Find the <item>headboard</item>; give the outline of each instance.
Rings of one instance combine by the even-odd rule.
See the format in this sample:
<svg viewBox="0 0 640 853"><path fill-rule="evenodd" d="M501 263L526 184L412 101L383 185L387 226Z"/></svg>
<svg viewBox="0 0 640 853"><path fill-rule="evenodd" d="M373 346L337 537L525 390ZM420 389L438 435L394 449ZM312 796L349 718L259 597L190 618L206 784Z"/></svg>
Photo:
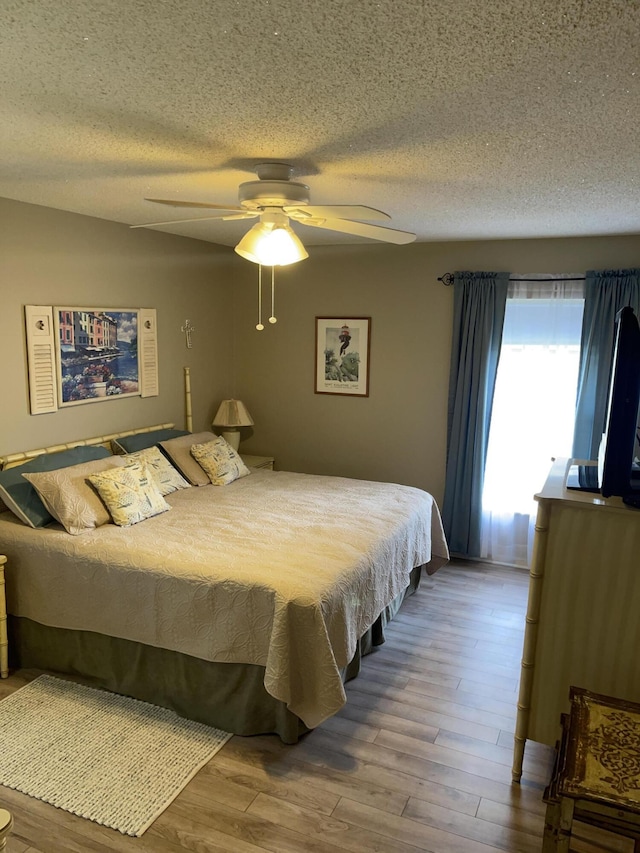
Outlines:
<svg viewBox="0 0 640 853"><path fill-rule="evenodd" d="M80 440L72 441L68 443L59 444L33 450L13 453L0 458L0 470L14 467L42 454L53 453L79 446L102 445L111 451L111 441L126 436L148 432L155 430L174 428L174 423L164 423L156 425Z"/></svg>

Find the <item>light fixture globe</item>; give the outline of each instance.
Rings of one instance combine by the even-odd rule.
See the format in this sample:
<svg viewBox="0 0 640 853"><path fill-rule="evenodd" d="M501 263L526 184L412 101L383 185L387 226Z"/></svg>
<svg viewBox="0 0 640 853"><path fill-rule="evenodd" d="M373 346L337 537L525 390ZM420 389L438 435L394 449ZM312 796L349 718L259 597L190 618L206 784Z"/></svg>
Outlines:
<svg viewBox="0 0 640 853"><path fill-rule="evenodd" d="M236 253L247 260L257 264L261 263L256 254L257 249L260 241L269 231L262 223L258 223L249 230L242 238L235 248Z"/></svg>
<svg viewBox="0 0 640 853"><path fill-rule="evenodd" d="M292 264L307 258L308 254L302 243L289 224L288 216L280 211L267 211L261 215L261 221L247 232L235 248L236 253L250 261L265 266L283 266Z"/></svg>
<svg viewBox="0 0 640 853"><path fill-rule="evenodd" d="M283 266L292 264L307 258L308 254L300 240L288 224L287 226L275 226L268 234L261 236L256 254L261 264L267 266Z"/></svg>

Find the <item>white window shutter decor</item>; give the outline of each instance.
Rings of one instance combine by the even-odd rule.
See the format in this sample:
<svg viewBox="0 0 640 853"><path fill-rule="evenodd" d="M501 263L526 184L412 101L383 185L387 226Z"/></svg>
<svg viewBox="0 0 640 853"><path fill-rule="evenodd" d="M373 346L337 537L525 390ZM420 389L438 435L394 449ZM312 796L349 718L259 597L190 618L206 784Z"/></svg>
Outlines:
<svg viewBox="0 0 640 853"><path fill-rule="evenodd" d="M140 389L142 397L155 396L159 395L157 340L157 326L156 309L142 308L139 312L139 359Z"/></svg>
<svg viewBox="0 0 640 853"><path fill-rule="evenodd" d="M31 414L56 412L58 408L57 395L57 375L55 350L56 344L53 317L53 310L51 306L41 306L25 305L25 314Z"/></svg>

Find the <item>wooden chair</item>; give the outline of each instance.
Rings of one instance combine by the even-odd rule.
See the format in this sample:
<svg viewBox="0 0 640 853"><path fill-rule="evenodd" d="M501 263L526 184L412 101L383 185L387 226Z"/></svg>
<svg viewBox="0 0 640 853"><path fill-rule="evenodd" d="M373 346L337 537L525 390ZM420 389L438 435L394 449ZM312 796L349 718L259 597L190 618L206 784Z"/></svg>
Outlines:
<svg viewBox="0 0 640 853"><path fill-rule="evenodd" d="M561 715L562 737L558 746L551 780L543 795L547 806L542 853L569 853L573 823L577 820L634 839L634 852L640 853L640 704L615 699L572 687L570 691L571 713Z"/></svg>
<svg viewBox="0 0 640 853"><path fill-rule="evenodd" d="M13 820L11 814L6 810L0 808L0 851L5 851L7 848L7 838L13 824Z"/></svg>

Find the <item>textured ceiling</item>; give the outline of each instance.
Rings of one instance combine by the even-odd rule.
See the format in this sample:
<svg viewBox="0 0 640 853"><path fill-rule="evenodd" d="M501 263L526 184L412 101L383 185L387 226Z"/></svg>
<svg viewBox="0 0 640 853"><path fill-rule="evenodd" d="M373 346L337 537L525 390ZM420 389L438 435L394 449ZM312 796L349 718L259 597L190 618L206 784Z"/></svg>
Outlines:
<svg viewBox="0 0 640 853"><path fill-rule="evenodd" d="M293 164L296 178L310 185L312 204L366 204L389 212L393 227L416 232L420 241L640 233L640 0L272 0L2 0L0 7L0 196L132 224L199 215L145 202L145 195L236 205L238 183L254 179L253 165L275 159ZM211 221L167 227L163 230L233 246L252 223ZM297 226L305 244L367 241Z"/></svg>

